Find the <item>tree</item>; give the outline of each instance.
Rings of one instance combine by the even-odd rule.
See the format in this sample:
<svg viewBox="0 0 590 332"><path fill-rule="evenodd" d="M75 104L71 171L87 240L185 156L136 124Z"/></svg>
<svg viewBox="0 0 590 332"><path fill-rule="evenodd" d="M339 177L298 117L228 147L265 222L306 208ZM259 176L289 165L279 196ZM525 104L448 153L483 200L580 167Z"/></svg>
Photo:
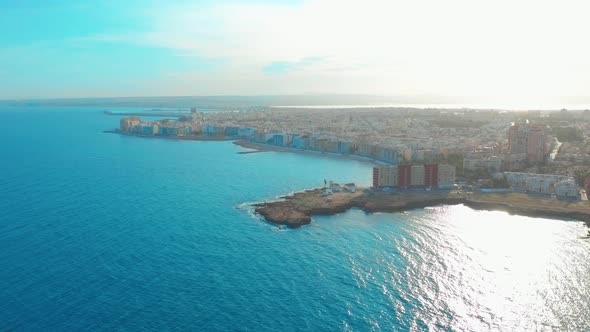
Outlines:
<svg viewBox="0 0 590 332"><path fill-rule="evenodd" d="M510 187L507 180L503 175L501 178L494 178L492 179L494 188L508 188Z"/></svg>

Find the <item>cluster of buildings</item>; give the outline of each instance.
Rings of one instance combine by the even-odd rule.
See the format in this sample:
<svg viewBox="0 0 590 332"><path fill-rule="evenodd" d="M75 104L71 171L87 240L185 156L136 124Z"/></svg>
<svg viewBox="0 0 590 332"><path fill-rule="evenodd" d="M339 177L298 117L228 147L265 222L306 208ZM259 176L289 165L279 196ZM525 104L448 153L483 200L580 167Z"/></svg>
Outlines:
<svg viewBox="0 0 590 332"><path fill-rule="evenodd" d="M573 133L585 133L590 126L584 122L564 121L562 114L552 121L551 115L537 112L520 113L489 110L426 110L395 108L324 109L318 110L291 108L269 108L255 111L213 112L198 113L195 109L177 121L143 121L137 117L121 118L120 131L137 135L190 137L218 139L239 139L281 147L363 157L382 162L391 166L375 168L373 185L377 188L420 188L435 189L450 188L455 182L455 165L459 175L467 181L492 175L497 179L504 176L509 186L516 190L570 197L577 196L578 189L572 175L590 169L588 162L587 146L566 141L563 145L552 136L557 134L575 136L564 129L558 133L553 128L574 128ZM565 178L554 175L543 175L535 173L563 174ZM523 119L532 118L533 123Z"/></svg>
<svg viewBox="0 0 590 332"><path fill-rule="evenodd" d="M470 151L480 146L489 146L506 137L506 125L515 120L511 114L494 111L438 110L427 110L404 108L369 108L308 109L300 108L271 108L265 111L249 112L224 112L204 114L204 122L219 126L244 126L253 128L262 133L280 132L285 133L297 133L302 136L315 137L332 141L353 142L359 145L363 143L399 151L401 160L407 163L436 163L452 154L460 155L464 151Z"/></svg>
<svg viewBox="0 0 590 332"><path fill-rule="evenodd" d="M525 169L527 165L538 164L543 164L547 159L551 141L548 136L546 126L538 124L532 124L528 122L521 124L512 124L509 128L507 138L507 145L504 150L500 148L494 149L481 149L463 153L463 170L470 172L484 171L491 174L504 171L519 170Z"/></svg>
<svg viewBox="0 0 590 332"><path fill-rule="evenodd" d="M373 188L407 189L418 188L431 189L450 189L454 186L455 180L455 166L440 164L428 164L424 165L404 165L377 167L373 168Z"/></svg>
<svg viewBox="0 0 590 332"><path fill-rule="evenodd" d="M120 120L120 129L121 131L143 136L154 136L179 137L188 136L195 132L194 124L187 122L165 120L159 121L143 121L138 117L134 116L132 117L127 117Z"/></svg>
<svg viewBox="0 0 590 332"><path fill-rule="evenodd" d="M191 115L184 116L180 121L165 120L155 121L142 121L139 117L133 116L120 119L120 126L119 130L123 132L144 136L157 136L178 137L199 136L215 138L224 138L228 137L233 138L243 138L252 137L256 131L252 128L238 127L231 127L215 126L203 123L199 118L200 115L196 113L191 113Z"/></svg>
<svg viewBox="0 0 590 332"><path fill-rule="evenodd" d="M523 124L514 124L509 128L508 135L508 151L510 155L525 154L527 162L543 163L546 159L549 149L546 129L545 125L527 123Z"/></svg>
<svg viewBox="0 0 590 332"><path fill-rule="evenodd" d="M505 172L504 176L512 189L516 191L520 191L532 193L557 195L557 197L568 198L578 198L579 194L579 190L574 177L562 175L541 174L514 172Z"/></svg>
<svg viewBox="0 0 590 332"><path fill-rule="evenodd" d="M150 122L151 121L143 121L138 117L127 117L120 120L120 131L146 136L174 136L179 137L194 136L216 138L241 138L252 142L298 149L363 157L390 164L399 164L401 155L399 150L366 143L358 143L308 135L295 134L267 131L262 131L249 127L225 126L217 126L201 122L193 118L179 121L171 121L167 120Z"/></svg>
<svg viewBox="0 0 590 332"><path fill-rule="evenodd" d="M336 140L320 137L315 137L311 135L290 134L280 133L261 133L255 132L249 139L254 142L298 149L363 157L391 164L396 164L400 162L400 150L370 144Z"/></svg>
<svg viewBox="0 0 590 332"><path fill-rule="evenodd" d="M512 124L509 128L507 138L507 146L503 149L494 150L490 149L463 153L463 170L467 172L475 172L484 171L490 174L497 174L500 178L504 178L507 184L512 190L540 194L554 195L561 198L579 198L579 188L574 177L570 175L550 174L539 174L532 172L515 172L515 170L522 170L538 166L547 165L551 143L557 141L548 134L548 126L540 124L532 124L527 121L519 124ZM553 154L557 154L560 145L555 145Z"/></svg>

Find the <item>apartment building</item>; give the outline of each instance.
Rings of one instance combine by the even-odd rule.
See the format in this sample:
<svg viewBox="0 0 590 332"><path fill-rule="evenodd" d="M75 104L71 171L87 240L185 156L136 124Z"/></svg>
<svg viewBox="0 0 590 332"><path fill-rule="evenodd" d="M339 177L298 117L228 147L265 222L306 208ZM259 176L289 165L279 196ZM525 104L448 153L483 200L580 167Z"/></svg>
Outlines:
<svg viewBox="0 0 590 332"><path fill-rule="evenodd" d="M141 122L140 118L136 116L131 116L133 117L126 117L121 119L120 122L120 130L123 131L131 131L135 126L139 126Z"/></svg>
<svg viewBox="0 0 590 332"><path fill-rule="evenodd" d="M438 176L438 188L443 189L449 189L453 187L455 183L456 173L456 168L452 165L441 164L437 166Z"/></svg>
<svg viewBox="0 0 590 332"><path fill-rule="evenodd" d="M513 125L509 128L508 135L508 148L510 154L520 154L524 153L527 157L527 161L532 162L542 162L545 160L548 151L547 146L547 136L545 126L526 123L526 124Z"/></svg>
<svg viewBox="0 0 590 332"><path fill-rule="evenodd" d="M377 188L384 187L388 187L400 189L420 188L437 189L448 189L453 187L455 180L455 167L451 165L428 164L426 165L405 165L377 167L373 168L373 187Z"/></svg>
<svg viewBox="0 0 590 332"><path fill-rule="evenodd" d="M546 194L554 194L560 197L572 197L577 196L578 188L574 178L572 176L560 175L513 172L505 172L504 174L508 183L514 190L521 191L525 191L533 193Z"/></svg>
<svg viewBox="0 0 590 332"><path fill-rule="evenodd" d="M468 152L463 154L463 170L475 172L482 170L490 173L497 173L502 171L503 167L503 159L500 157L492 154L488 152Z"/></svg>

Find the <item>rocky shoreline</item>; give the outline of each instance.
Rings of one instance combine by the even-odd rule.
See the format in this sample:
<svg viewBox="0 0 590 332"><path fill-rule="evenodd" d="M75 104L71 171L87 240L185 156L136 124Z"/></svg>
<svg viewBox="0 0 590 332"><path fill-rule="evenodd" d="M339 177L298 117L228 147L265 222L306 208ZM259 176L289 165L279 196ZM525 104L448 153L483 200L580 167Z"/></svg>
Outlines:
<svg viewBox="0 0 590 332"><path fill-rule="evenodd" d="M465 194L445 192L419 192L387 193L361 189L355 193L341 192L326 196L321 195L323 188L296 193L292 195L283 197L277 201L254 204L255 212L265 218L268 222L294 228L311 223L313 215L332 215L344 212L352 208L358 208L369 213L378 212L398 212L440 205L455 205L462 204L474 209L503 211L516 215L562 219L571 219L583 221L590 229L590 205L586 202L564 202L553 199L537 197L531 197L521 193L497 194ZM192 136L182 137L163 137L147 136L122 132L118 130L106 130L103 132L146 138L161 138L177 140L214 141L233 141L236 145L255 150L242 152L243 154L267 151L290 152L316 154L320 152L301 150L295 150L270 146L233 138L223 137ZM358 157L339 155L332 156L375 163L375 161Z"/></svg>
<svg viewBox="0 0 590 332"><path fill-rule="evenodd" d="M516 215L561 219L573 219L583 221L590 228L590 207L585 203L571 203L542 198L526 198L526 194L511 193L506 195L490 194L467 194L444 192L412 192L392 194L367 190L360 190L355 193L342 192L326 196L321 195L322 189L313 189L283 197L277 201L254 204L255 212L271 223L294 228L311 223L312 216L319 215L332 215L342 213L352 208L358 208L369 213L380 212L398 212L434 206L463 204L473 209L503 211Z"/></svg>

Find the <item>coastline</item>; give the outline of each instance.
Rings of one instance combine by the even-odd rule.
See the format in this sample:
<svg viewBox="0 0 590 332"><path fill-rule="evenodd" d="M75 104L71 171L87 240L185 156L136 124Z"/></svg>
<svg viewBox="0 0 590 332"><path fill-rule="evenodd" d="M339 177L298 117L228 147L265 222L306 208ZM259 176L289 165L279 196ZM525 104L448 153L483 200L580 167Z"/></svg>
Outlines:
<svg viewBox="0 0 590 332"><path fill-rule="evenodd" d="M285 152L327 157L351 160L370 163L371 165L378 166L389 165L388 163L382 162L366 157L333 153L310 150L305 150L287 147L280 147L262 143L258 143L232 137L191 136L165 136L143 135L116 130L104 130L103 133L108 133L117 134L125 136L145 138L174 140L195 141L233 141L233 144L247 149L251 149L256 151L249 151L239 152L239 154L248 154L262 152Z"/></svg>
<svg viewBox="0 0 590 332"><path fill-rule="evenodd" d="M371 163L373 165L378 166L389 165L389 164L365 157L350 155L317 151L311 150L306 150L287 147L280 147L272 145L261 143L252 142L242 139L238 139L232 143L245 148L261 151L260 152L266 151L295 153L318 156L330 157L365 162Z"/></svg>
<svg viewBox="0 0 590 332"><path fill-rule="evenodd" d="M572 219L582 221L590 229L590 207L589 203L561 201L542 197L533 197L520 193L458 193L442 191L424 192L416 192L412 191L391 193L360 189L355 193L340 192L327 196L321 196L322 188L318 188L295 193L288 196L282 196L280 200L268 202L252 204L256 213L270 223L284 225L290 228L295 228L311 223L313 215L332 215L344 212L352 208L358 208L368 213L383 212L400 212L428 207L444 205L457 205L462 204L477 210L486 210L503 211L509 214L557 219ZM233 141L233 144L252 150L237 153L246 154L269 151L278 152L287 152L329 157L367 162L373 165L386 165L388 164L365 157L283 147L226 137L192 136L187 137L139 135L134 133L128 133L117 130L106 130L102 132L144 138L155 138L175 140L204 141Z"/></svg>
<svg viewBox="0 0 590 332"><path fill-rule="evenodd" d="M355 193L341 192L326 196L320 195L324 188L319 188L296 193L292 195L282 197L277 201L253 204L256 213L271 223L296 228L311 223L313 215L332 215L342 213L353 208L357 208L369 213L382 212L400 212L428 207L444 205L458 205L462 204L476 210L484 210L503 211L513 215L517 215L555 219L572 219L582 221L590 228L590 207L587 203L562 201L538 197L532 198L525 194L516 193L502 194L467 194L452 192L401 192L393 194L360 189Z"/></svg>
<svg viewBox="0 0 590 332"><path fill-rule="evenodd" d="M108 133L117 134L125 136L144 138L163 139L174 140L197 141L232 141L236 138L219 137L201 136L161 136L147 135L143 135L132 133L125 132L117 130L104 130L103 133Z"/></svg>

